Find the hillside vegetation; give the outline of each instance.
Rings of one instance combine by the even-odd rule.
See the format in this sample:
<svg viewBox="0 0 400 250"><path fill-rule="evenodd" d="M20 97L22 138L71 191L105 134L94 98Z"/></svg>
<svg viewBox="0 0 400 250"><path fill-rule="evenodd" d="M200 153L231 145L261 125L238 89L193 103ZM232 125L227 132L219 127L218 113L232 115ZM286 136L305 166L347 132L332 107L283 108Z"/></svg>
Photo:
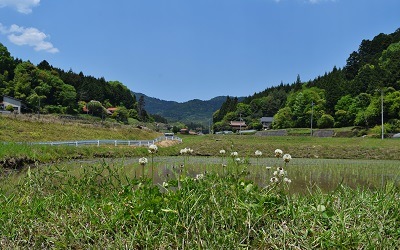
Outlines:
<svg viewBox="0 0 400 250"><path fill-rule="evenodd" d="M381 123L381 109L382 101L384 110L383 114L386 129L385 133L398 132L400 128L400 29L391 34L379 34L371 40L363 40L358 49L351 54L343 68L334 67L331 71L310 81L303 82L299 75L293 84L281 84L248 97L242 102L237 103L231 98L226 100L213 115L214 127L216 131L230 129L229 121L238 120L239 116L252 128L261 129L259 118L263 116L274 116L272 127L277 129L295 127L299 128L310 127L312 119L312 127L326 128L352 126L359 126L371 128Z"/></svg>

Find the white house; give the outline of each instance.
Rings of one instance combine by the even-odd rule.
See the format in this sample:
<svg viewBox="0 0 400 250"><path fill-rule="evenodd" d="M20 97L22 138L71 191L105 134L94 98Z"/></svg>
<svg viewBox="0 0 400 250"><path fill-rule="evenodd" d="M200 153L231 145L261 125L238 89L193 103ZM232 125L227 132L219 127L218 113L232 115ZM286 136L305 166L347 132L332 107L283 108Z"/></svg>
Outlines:
<svg viewBox="0 0 400 250"><path fill-rule="evenodd" d="M3 96L3 100L4 101L0 102L0 111L5 111L7 106L9 105L13 106L14 110L14 112L18 113L22 112L21 111L22 102L19 100L5 95Z"/></svg>

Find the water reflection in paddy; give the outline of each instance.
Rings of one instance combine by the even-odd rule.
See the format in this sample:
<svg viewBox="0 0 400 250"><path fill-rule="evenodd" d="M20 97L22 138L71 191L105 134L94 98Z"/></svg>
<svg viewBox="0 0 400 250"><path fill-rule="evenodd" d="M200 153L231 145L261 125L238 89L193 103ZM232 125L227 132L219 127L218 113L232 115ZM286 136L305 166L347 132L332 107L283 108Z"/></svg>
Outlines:
<svg viewBox="0 0 400 250"><path fill-rule="evenodd" d="M325 192L333 190L341 184L355 188L378 188L384 186L388 182L392 182L399 187L400 183L400 161L366 160L330 159L298 159L294 158L285 168L288 176L292 181L290 188L291 192L296 193L307 193L318 188ZM270 158L247 158L244 163L239 165L239 171L245 170L248 174L245 178L252 181L261 187L269 184L269 181L278 166L284 166L282 159ZM190 157L186 159L185 169L190 177L195 177L198 173L215 172L222 176L230 172L235 172L235 165L230 157ZM156 157L154 159L154 178L155 182L159 183L176 177L180 165L184 164L185 160L184 156L170 157ZM107 159L106 162L114 166L123 167L123 171L133 176L142 176L142 171L138 163L138 158L127 158L125 159ZM151 158L145 169L151 175ZM95 163L92 161L80 161L79 164L89 165ZM223 164L228 167L222 167Z"/></svg>

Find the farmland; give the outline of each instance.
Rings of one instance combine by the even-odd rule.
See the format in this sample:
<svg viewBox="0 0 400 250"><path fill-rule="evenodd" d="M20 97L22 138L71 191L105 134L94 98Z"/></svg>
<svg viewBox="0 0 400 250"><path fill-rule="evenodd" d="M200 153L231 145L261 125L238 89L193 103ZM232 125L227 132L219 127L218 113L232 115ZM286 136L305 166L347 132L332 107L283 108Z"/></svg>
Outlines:
<svg viewBox="0 0 400 250"><path fill-rule="evenodd" d="M399 142L395 140L367 138L313 138L305 136L268 137L246 136L210 136L183 137L183 143L165 146L159 145L157 153L150 155L145 147L48 146L8 143L1 146L1 159L22 158L29 159L29 164L17 171L8 172L0 176L0 222L1 226L0 249L28 248L110 248L139 249L214 248L299 249L323 248L368 249L375 248L392 249L400 245L399 186ZM281 157L275 158L274 150L278 148L291 155L292 159L285 163ZM148 163L141 166L138 161L139 157L147 157ZM181 155L182 148L190 148L194 153ZM260 150L263 155L255 156L255 150ZM279 167L285 171L274 174ZM237 152L237 156L231 157L231 152ZM17 133L14 140L19 141ZM80 133L85 134L86 127Z"/></svg>

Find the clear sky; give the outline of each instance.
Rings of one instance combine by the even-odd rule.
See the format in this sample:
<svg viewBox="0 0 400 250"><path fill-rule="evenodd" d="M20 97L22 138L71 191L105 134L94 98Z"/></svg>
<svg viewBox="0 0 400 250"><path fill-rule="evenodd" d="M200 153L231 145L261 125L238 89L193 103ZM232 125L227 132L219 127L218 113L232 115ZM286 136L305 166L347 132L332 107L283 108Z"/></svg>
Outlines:
<svg viewBox="0 0 400 250"><path fill-rule="evenodd" d="M371 39L380 33L391 33L400 27L400 0L67 0L0 0L0 42L4 44L13 56L37 64L46 59L54 67L103 78L107 80L118 80L135 92L141 92L149 96L165 100L185 101L193 99L207 100L220 95L247 96L282 83L293 83L299 73L302 81L307 81L332 70L334 66L343 67L350 53L358 49L362 39Z"/></svg>

